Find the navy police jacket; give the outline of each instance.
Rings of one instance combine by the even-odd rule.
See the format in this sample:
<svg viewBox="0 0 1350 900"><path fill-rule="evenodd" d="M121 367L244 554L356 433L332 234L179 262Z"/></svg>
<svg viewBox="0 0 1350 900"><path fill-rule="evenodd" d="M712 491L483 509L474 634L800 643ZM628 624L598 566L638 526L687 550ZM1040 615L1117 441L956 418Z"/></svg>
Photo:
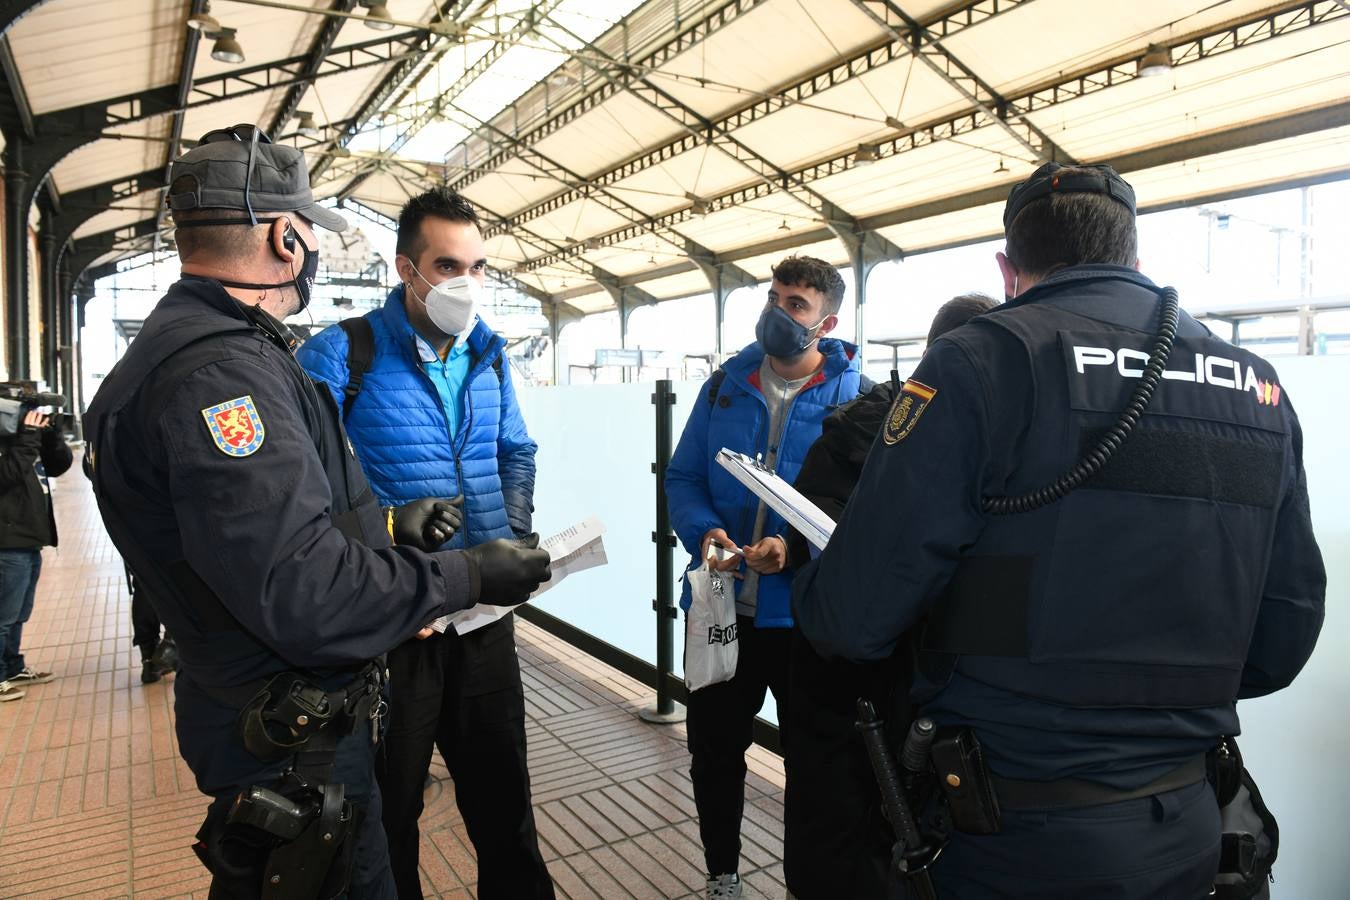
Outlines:
<svg viewBox="0 0 1350 900"><path fill-rule="evenodd" d="M227 795L273 770L245 752L236 723L239 708L266 678L285 670L307 670L344 684L354 670L410 637L433 619L473 604L477 590L463 554L450 551L429 554L391 545L383 516L346 441L332 396L300 370L272 317L236 303L215 280L187 276L170 287L121 361L105 379L86 414L87 467L108 532L178 645L181 663L175 689L179 748L205 794Z"/></svg>
<svg viewBox="0 0 1350 900"><path fill-rule="evenodd" d="M830 545L798 580L795 612L804 633L822 653L858 659L881 659L908 630L922 626L926 711L940 723L973 725L996 772L1014 778L1088 777L1127 788L1142 785L1238 729L1234 700L1278 690L1291 682L1312 652L1323 618L1325 574L1310 522L1298 419L1269 362L1216 338L1184 312L1165 375L1138 426L1102 471L1064 498L1026 514L985 514L981 498L1025 493L1048 485L1072 467L1124 411L1155 340L1160 304L1157 287L1132 269L1084 265L1061 271L1001 307L936 341L898 394Z"/></svg>
<svg viewBox="0 0 1350 900"><path fill-rule="evenodd" d="M721 366L725 374L716 398L708 398L706 385L700 389L667 471L665 486L674 531L691 556L691 565L696 567L704 533L721 526L738 546L750 543L760 500L715 461L715 454L724 447L753 456L767 452L769 412L758 382L764 351L757 342L749 345ZM826 337L818 343L825 360L820 372L799 391L788 411L775 467L776 472L790 484L797 476L809 448L821 433L822 421L834 407L858 395L861 375L854 344ZM758 627L789 628L793 625L789 604L792 570L759 578L755 622ZM788 527L779 512L768 509L763 535L783 534ZM691 598L686 580L681 605L687 612Z"/></svg>

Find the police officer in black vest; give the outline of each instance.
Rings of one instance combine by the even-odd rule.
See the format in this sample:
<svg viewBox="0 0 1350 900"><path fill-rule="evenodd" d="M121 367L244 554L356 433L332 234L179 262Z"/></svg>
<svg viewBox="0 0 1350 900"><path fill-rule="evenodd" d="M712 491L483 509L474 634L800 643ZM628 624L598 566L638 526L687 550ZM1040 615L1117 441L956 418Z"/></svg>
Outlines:
<svg viewBox="0 0 1350 900"><path fill-rule="evenodd" d="M373 770L381 709L381 655L443 615L471 606L481 594L522 600L549 575L547 554L517 541L497 541L464 551L422 552L443 542L443 510L433 497L391 510L379 509L352 452L329 392L311 382L292 357L293 340L282 320L308 303L319 258L313 224L340 232L347 222L313 202L302 153L273 143L252 125L211 132L171 167L169 195L183 271L93 399L85 420L89 444L86 464L108 532L178 645L181 666L175 690L178 744L202 791L214 798L194 848L213 874L212 897L394 897Z"/></svg>
<svg viewBox="0 0 1350 900"><path fill-rule="evenodd" d="M940 897L1191 898L1208 895L1220 859L1219 818L1203 755L1239 727L1235 701L1288 686L1310 656L1323 620L1325 573L1311 527L1298 420L1273 368L1263 359L1227 344L1177 308L1175 291L1160 289L1137 271L1134 193L1109 166L1063 167L1051 163L1014 189L1005 208L1006 254L998 254L1008 301L935 342L895 399L852 499L826 551L797 580L795 614L803 632L822 654L860 660L882 659L910 629L922 628L917 701L941 729L930 756L952 833L932 872Z"/></svg>

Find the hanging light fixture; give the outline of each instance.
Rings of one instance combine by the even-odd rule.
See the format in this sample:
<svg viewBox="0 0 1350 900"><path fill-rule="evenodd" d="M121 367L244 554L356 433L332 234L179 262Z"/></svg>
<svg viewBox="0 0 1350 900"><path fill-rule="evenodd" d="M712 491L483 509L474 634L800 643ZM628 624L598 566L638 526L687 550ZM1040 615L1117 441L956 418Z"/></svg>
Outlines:
<svg viewBox="0 0 1350 900"><path fill-rule="evenodd" d="M298 133L309 135L318 133L320 129L315 120L312 113L308 111L296 110L295 115L297 122L296 129Z"/></svg>
<svg viewBox="0 0 1350 900"><path fill-rule="evenodd" d="M395 26L387 7L386 0L362 0L361 5L367 8L367 13L364 19L364 24L369 28L382 31L392 30Z"/></svg>
<svg viewBox="0 0 1350 900"><path fill-rule="evenodd" d="M872 164L879 160L879 147L875 144L859 144L853 158L853 166L863 166Z"/></svg>
<svg viewBox="0 0 1350 900"><path fill-rule="evenodd" d="M1138 63L1137 75L1141 77L1151 77L1164 75L1170 72L1172 68L1172 63L1169 49L1161 45L1155 43L1149 44L1145 53Z"/></svg>
<svg viewBox="0 0 1350 900"><path fill-rule="evenodd" d="M201 12L189 14L186 23L188 28L203 32L218 32L221 28L220 22L210 15L210 2L203 2L201 6Z"/></svg>
<svg viewBox="0 0 1350 900"><path fill-rule="evenodd" d="M332 156L336 158L347 158L351 156L351 152L347 147L340 144L336 144L327 152Z"/></svg>
<svg viewBox="0 0 1350 900"><path fill-rule="evenodd" d="M236 29L232 28L221 28L217 31L203 35L209 38L213 38L215 42L210 53L211 57L217 61L234 64L245 62L245 56L240 43L235 39Z"/></svg>
<svg viewBox="0 0 1350 900"><path fill-rule="evenodd" d="M1004 159L1000 156L998 167L994 170L994 174L1001 174L1009 172L1010 170L1006 165Z"/></svg>
<svg viewBox="0 0 1350 900"><path fill-rule="evenodd" d="M786 221L785 218L778 227L777 230L784 231L789 231L791 230Z"/></svg>

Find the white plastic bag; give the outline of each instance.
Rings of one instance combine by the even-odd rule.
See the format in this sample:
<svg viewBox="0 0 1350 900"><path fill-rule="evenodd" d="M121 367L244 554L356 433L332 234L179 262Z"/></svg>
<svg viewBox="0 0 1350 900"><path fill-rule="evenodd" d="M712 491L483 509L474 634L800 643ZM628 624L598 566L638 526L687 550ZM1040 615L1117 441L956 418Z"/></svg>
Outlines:
<svg viewBox="0 0 1350 900"><path fill-rule="evenodd" d="M730 573L712 570L705 564L684 574L690 586L691 602L686 618L685 658L684 663L686 685L691 691L730 680L736 672L739 648L733 586Z"/></svg>

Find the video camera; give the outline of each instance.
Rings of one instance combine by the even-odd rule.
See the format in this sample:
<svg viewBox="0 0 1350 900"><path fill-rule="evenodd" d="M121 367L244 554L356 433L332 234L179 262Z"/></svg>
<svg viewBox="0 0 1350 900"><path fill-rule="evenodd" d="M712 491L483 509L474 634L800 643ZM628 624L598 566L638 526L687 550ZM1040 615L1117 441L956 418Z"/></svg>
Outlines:
<svg viewBox="0 0 1350 900"><path fill-rule="evenodd" d="M17 434L23 427L23 419L31 411L45 407L50 407L54 410L59 409L66 404L66 399L63 395L35 391L32 383L0 382L0 437L8 437ZM70 415L53 412L47 427L58 430L68 430Z"/></svg>

